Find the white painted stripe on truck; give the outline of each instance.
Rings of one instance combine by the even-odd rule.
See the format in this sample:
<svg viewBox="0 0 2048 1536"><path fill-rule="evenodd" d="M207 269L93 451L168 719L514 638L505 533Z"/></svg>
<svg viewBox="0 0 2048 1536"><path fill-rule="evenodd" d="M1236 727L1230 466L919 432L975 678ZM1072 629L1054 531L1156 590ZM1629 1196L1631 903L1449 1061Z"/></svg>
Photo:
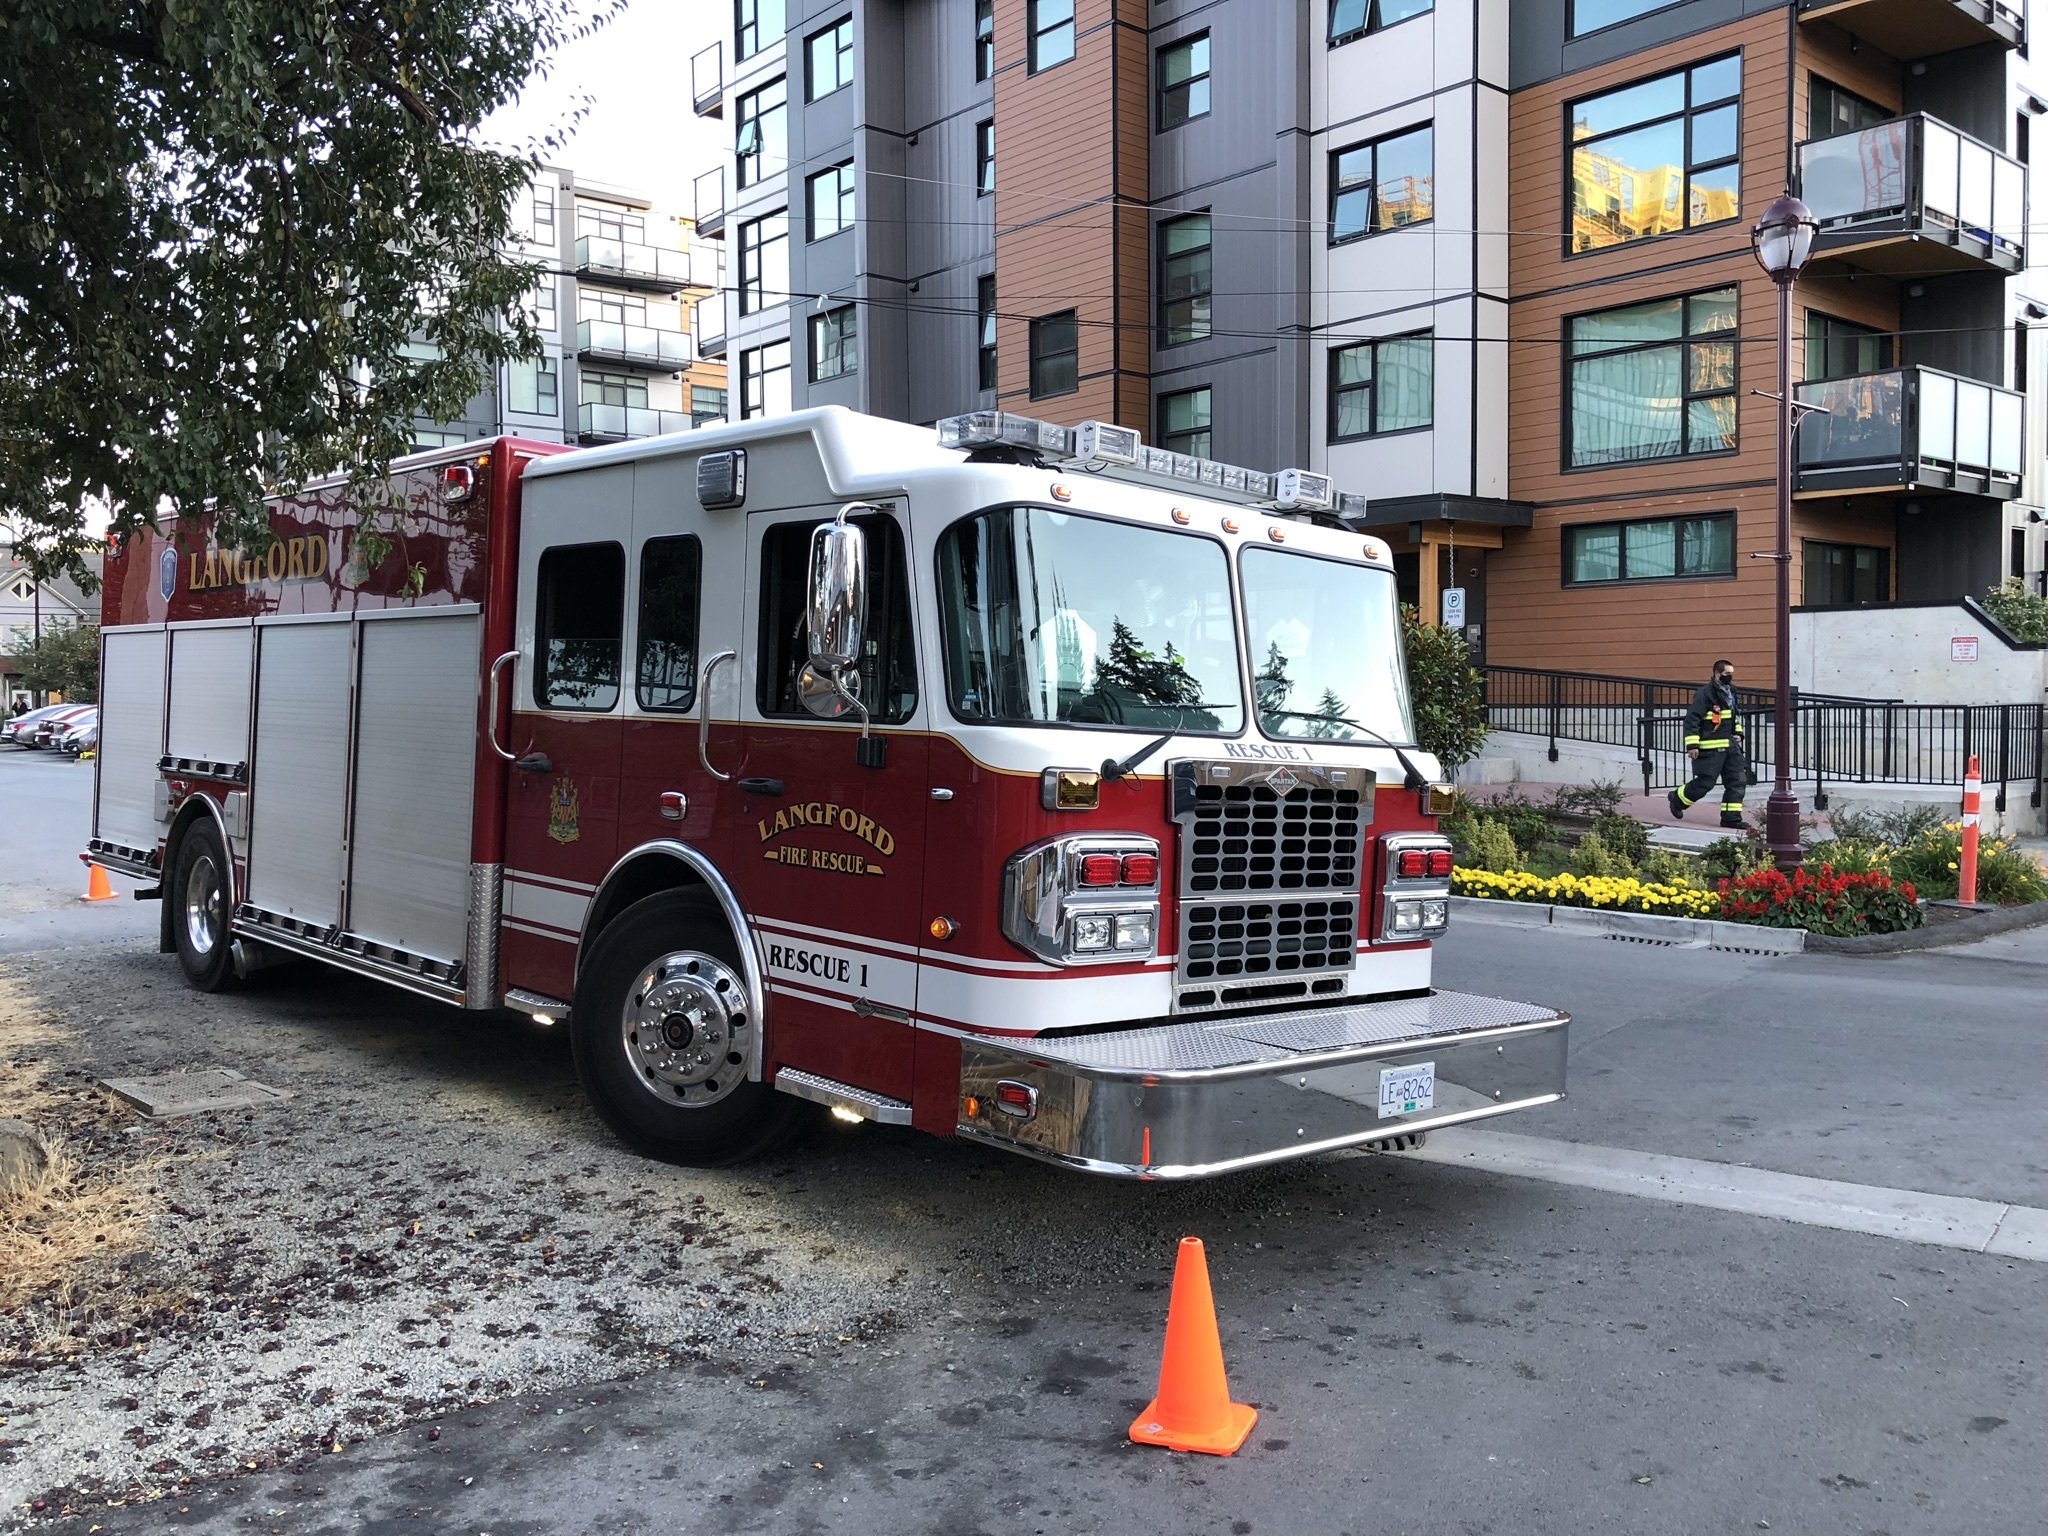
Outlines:
<svg viewBox="0 0 2048 1536"><path fill-rule="evenodd" d="M579 934L590 902L588 895L533 883L522 877L516 878L508 872L503 885L503 908L505 917L539 924L571 934Z"/></svg>

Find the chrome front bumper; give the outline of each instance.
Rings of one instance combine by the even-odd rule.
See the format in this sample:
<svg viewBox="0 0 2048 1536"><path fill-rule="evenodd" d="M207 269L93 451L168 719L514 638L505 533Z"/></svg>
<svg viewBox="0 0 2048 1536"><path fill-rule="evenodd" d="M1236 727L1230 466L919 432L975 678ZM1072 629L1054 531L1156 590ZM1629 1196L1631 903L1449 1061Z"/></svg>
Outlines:
<svg viewBox="0 0 2048 1536"><path fill-rule="evenodd" d="M1536 1005L1440 991L1430 996L1217 1019L1050 1039L967 1038L963 1042L958 1135L1086 1171L1156 1180L1198 1178L1390 1139L1563 1099L1569 1016ZM1383 1068L1434 1063L1436 1100L1430 1109L1381 1117L1378 1091ZM1003 1110L996 1088L1003 1081L1035 1089L1035 1113L1024 1119Z"/></svg>

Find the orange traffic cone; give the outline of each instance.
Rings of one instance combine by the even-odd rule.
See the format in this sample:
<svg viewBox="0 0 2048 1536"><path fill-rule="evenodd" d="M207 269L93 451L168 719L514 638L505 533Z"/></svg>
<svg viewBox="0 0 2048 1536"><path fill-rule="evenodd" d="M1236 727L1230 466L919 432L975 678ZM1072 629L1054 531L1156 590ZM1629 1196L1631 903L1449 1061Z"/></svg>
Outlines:
<svg viewBox="0 0 2048 1536"><path fill-rule="evenodd" d="M1203 1244L1197 1237L1183 1237L1178 1247L1157 1396L1129 1427L1131 1440L1180 1450L1230 1456L1242 1445L1258 1416L1254 1407L1230 1401Z"/></svg>
<svg viewBox="0 0 2048 1536"><path fill-rule="evenodd" d="M82 899L88 902L96 902L117 899L117 893L112 889L105 870L95 862L89 864L89 874L88 891Z"/></svg>

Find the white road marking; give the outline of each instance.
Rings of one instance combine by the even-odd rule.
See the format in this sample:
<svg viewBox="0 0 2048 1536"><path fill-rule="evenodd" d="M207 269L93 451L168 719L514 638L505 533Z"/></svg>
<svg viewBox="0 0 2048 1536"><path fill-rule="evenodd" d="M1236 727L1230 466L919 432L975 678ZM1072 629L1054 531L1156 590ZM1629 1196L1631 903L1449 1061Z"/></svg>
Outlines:
<svg viewBox="0 0 2048 1536"><path fill-rule="evenodd" d="M2048 1210L1984 1200L1849 1183L1695 1159L1497 1132L1453 1128L1432 1135L1426 1147L1399 1156L1657 1200L1700 1206L2048 1264Z"/></svg>

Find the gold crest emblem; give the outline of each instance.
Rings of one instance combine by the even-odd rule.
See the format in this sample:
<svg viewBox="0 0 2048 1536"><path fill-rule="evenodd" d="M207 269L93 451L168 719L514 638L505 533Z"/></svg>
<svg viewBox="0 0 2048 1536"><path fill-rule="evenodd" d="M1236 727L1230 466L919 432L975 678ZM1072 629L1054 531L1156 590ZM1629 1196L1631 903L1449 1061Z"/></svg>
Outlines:
<svg viewBox="0 0 2048 1536"><path fill-rule="evenodd" d="M551 839L565 844L577 841L580 835L578 820L579 812L577 791L573 781L566 776L556 778L549 791L549 813L547 834Z"/></svg>

